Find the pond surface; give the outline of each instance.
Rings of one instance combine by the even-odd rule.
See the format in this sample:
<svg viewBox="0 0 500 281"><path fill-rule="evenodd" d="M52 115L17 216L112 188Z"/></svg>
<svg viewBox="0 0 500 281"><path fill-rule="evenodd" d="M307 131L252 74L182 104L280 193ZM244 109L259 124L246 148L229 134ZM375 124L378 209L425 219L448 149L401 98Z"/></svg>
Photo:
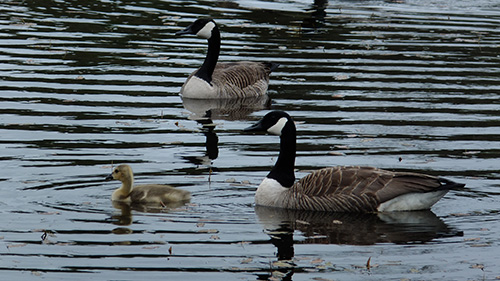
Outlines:
<svg viewBox="0 0 500 281"><path fill-rule="evenodd" d="M0 214L0 273L5 280L333 280L495 280L500 278L499 256L500 246L500 51L500 6L497 1L314 1L126 1L73 1L1 1L0 6ZM451 191L428 212L369 215L326 214L282 211L255 207L253 194L277 157L279 139L274 136L241 132L271 109L286 110L295 118L298 127L297 176L302 178L308 170L337 165L369 165L391 170L410 171L439 175L467 185L463 190ZM213 16L220 26L223 40L221 60L275 61L282 65L272 74L268 97L257 100L202 102L183 100L177 95L188 74L201 64L206 50L206 41L193 36L177 37L173 34L201 16ZM133 208L111 204L110 195L120 183L103 181L113 165L129 163L136 173L136 182L170 184L193 193L191 203L177 208ZM211 108L212 119L199 119Z"/></svg>

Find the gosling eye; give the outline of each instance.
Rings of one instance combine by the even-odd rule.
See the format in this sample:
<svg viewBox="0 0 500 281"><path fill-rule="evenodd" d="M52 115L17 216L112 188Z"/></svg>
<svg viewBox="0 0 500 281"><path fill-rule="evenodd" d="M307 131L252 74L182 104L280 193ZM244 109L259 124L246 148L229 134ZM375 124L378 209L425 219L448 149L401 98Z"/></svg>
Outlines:
<svg viewBox="0 0 500 281"><path fill-rule="evenodd" d="M113 171L114 174L118 174L119 172L117 169Z"/></svg>

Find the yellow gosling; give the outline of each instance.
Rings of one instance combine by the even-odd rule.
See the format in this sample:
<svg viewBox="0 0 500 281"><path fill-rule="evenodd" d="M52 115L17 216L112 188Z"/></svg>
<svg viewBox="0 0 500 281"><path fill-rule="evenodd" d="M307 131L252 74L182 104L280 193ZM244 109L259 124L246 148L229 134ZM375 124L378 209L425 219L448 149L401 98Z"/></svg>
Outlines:
<svg viewBox="0 0 500 281"><path fill-rule="evenodd" d="M165 205L178 202L188 202L191 198L190 192L172 187L168 185L154 184L149 184L133 186L134 181L133 172L130 166L125 164L123 164L116 167L110 175L105 179L108 180L114 179L122 182L122 186L114 191L111 198L114 201L129 203L157 203L165 206Z"/></svg>

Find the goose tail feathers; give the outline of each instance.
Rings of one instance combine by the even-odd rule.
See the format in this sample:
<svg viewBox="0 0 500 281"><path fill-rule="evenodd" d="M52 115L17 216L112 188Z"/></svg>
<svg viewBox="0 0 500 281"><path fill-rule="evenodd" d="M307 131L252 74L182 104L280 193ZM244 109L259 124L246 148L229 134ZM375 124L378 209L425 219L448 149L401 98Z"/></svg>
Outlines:
<svg viewBox="0 0 500 281"><path fill-rule="evenodd" d="M280 65L279 63L269 62L264 62L264 64L268 69L269 67L270 72L272 72L277 69Z"/></svg>

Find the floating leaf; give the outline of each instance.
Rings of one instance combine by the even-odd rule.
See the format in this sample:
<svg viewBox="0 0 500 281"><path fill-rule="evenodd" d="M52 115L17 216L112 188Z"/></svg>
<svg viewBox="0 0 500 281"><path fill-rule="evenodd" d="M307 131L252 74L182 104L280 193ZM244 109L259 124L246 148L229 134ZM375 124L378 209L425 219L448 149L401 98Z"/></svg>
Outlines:
<svg viewBox="0 0 500 281"><path fill-rule="evenodd" d="M53 212L41 212L38 214L45 215L58 215L61 213L57 211Z"/></svg>
<svg viewBox="0 0 500 281"><path fill-rule="evenodd" d="M482 238L465 238L464 241L478 241Z"/></svg>
<svg viewBox="0 0 500 281"><path fill-rule="evenodd" d="M290 262L286 261L276 261L271 264L275 267L286 268L290 268L295 266Z"/></svg>
<svg viewBox="0 0 500 281"><path fill-rule="evenodd" d="M350 79L350 76L346 75L338 75L334 76L334 79L338 81L341 81Z"/></svg>
<svg viewBox="0 0 500 281"><path fill-rule="evenodd" d="M216 229L203 229L196 231L199 233L207 233L211 234L214 233L218 233L220 232Z"/></svg>
<svg viewBox="0 0 500 281"><path fill-rule="evenodd" d="M249 257L251 258L247 258L240 261L241 264L247 264L253 261L253 258Z"/></svg>
<svg viewBox="0 0 500 281"><path fill-rule="evenodd" d="M131 126L131 124L129 122L119 121L114 122L119 125Z"/></svg>
<svg viewBox="0 0 500 281"><path fill-rule="evenodd" d="M466 216L471 216L471 214L467 213L453 213L449 215L459 217Z"/></svg>
<svg viewBox="0 0 500 281"><path fill-rule="evenodd" d="M475 155L480 153L482 151L464 151L463 154L466 155Z"/></svg>
<svg viewBox="0 0 500 281"><path fill-rule="evenodd" d="M484 270L484 265L482 264L474 264L469 267L472 268Z"/></svg>
<svg viewBox="0 0 500 281"><path fill-rule="evenodd" d="M469 246L471 247L489 247L492 245L484 243L482 244L473 244Z"/></svg>
<svg viewBox="0 0 500 281"><path fill-rule="evenodd" d="M319 281L334 281L333 279L329 279L321 277L316 277L312 278L312 280Z"/></svg>
<svg viewBox="0 0 500 281"><path fill-rule="evenodd" d="M9 244L6 246L8 249L12 248L23 247L27 245L27 243L20 243L16 244Z"/></svg>
<svg viewBox="0 0 500 281"><path fill-rule="evenodd" d="M339 149L349 149L349 146L345 145L335 145L332 147Z"/></svg>
<svg viewBox="0 0 500 281"><path fill-rule="evenodd" d="M314 264L319 264L325 261L320 258L317 258L313 260L309 263Z"/></svg>

